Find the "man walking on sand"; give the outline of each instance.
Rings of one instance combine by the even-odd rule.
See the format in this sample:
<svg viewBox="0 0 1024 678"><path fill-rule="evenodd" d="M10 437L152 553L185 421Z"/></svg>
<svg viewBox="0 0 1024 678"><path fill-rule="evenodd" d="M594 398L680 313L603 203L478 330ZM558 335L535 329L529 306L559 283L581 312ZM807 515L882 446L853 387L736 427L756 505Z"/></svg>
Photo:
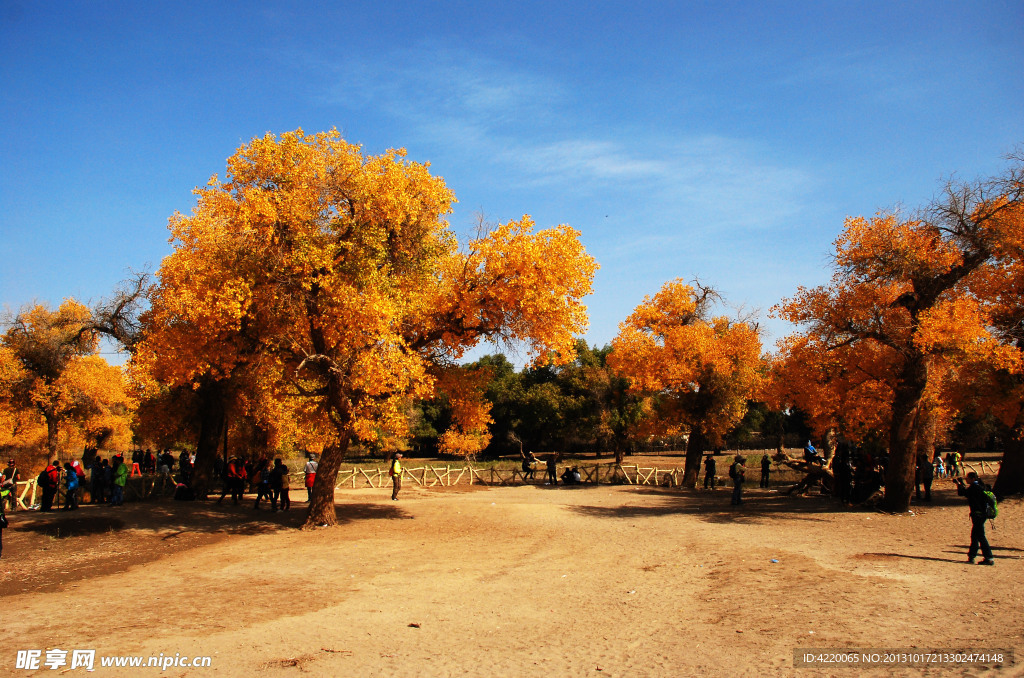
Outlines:
<svg viewBox="0 0 1024 678"><path fill-rule="evenodd" d="M967 485L963 480L958 478L953 481L957 484L958 496L967 496L972 524L971 539L968 556L968 563L973 564L980 548L983 558L980 564L989 566L994 565L993 555L985 533L985 521L992 515L990 511L994 508L994 502L986 492L986 486L982 484L976 472L970 471L967 475Z"/></svg>
<svg viewBox="0 0 1024 678"><path fill-rule="evenodd" d="M401 466L400 459L404 456L400 453L396 452L393 457L389 471L393 484L392 500L397 501L399 492L401 488L402 467Z"/></svg>

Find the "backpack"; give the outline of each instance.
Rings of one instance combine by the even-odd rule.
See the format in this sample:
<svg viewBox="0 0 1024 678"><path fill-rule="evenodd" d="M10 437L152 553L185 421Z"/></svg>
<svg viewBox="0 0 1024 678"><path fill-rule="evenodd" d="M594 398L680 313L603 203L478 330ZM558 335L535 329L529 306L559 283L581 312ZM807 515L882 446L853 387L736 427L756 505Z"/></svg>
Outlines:
<svg viewBox="0 0 1024 678"><path fill-rule="evenodd" d="M737 478L737 474L736 465L735 463L730 466L729 471L729 477L734 480Z"/></svg>
<svg viewBox="0 0 1024 678"><path fill-rule="evenodd" d="M984 490L983 493L986 499L985 516L988 519L995 519L998 515L998 503L994 494L991 490Z"/></svg>

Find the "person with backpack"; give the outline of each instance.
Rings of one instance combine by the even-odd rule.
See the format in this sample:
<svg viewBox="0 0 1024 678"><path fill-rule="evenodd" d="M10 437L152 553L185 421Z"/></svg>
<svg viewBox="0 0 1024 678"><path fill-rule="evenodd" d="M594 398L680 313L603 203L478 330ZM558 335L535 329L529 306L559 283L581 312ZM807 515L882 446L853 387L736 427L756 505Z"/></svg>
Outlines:
<svg viewBox="0 0 1024 678"><path fill-rule="evenodd" d="M761 459L761 469L760 488L768 488L770 483L770 476L771 458L769 454L764 454Z"/></svg>
<svg viewBox="0 0 1024 678"><path fill-rule="evenodd" d="M968 556L968 563L974 564L980 546L983 559L980 564L990 566L995 565L991 548L985 534L985 521L996 517L998 511L995 496L987 486L982 483L976 472L970 471L967 475L967 483L958 478L954 480L958 489L958 495L967 497L972 525L971 540Z"/></svg>
<svg viewBox="0 0 1024 678"><path fill-rule="evenodd" d="M60 471L59 462L50 461L36 481L42 490L41 506L39 510L47 512L53 510L53 504L59 487Z"/></svg>
<svg viewBox="0 0 1024 678"><path fill-rule="evenodd" d="M731 503L733 505L738 505L742 504L742 489L745 478L745 458L741 455L737 455L729 470L729 475L734 484L734 488Z"/></svg>
<svg viewBox="0 0 1024 678"><path fill-rule="evenodd" d="M399 492L401 488L402 470L400 459L404 457L401 453L396 452L392 459L389 470L389 474L392 479L393 485L392 500L397 501Z"/></svg>

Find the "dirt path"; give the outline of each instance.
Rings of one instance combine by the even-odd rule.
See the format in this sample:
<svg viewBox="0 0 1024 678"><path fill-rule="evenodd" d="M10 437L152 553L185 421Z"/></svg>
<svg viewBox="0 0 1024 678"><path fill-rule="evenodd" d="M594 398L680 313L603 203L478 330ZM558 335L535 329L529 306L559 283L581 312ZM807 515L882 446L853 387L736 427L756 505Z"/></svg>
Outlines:
<svg viewBox="0 0 1024 678"><path fill-rule="evenodd" d="M120 509L85 507L73 515L15 514L5 540L0 576L7 630L0 665L13 671L17 649L96 649L98 655L210 655L212 668L169 668L164 675L530 676L823 675L891 675L891 671L793 669L794 647L1024 649L1022 570L1024 509L1006 503L989 537L996 549L997 567L968 566L964 563L969 530L964 502L945 490L913 515L829 511L825 500L752 493L744 508L729 507L728 491L694 494L623 487L570 488L516 487L487 489L406 490L398 503L384 489L339 492L339 527L302 533L303 504L283 515L241 507L165 502L129 505ZM897 675L993 674L991 669L897 669ZM101 675L159 675L160 669L96 669ZM1020 661L995 673L1021 676ZM58 675L46 668L18 675Z"/></svg>

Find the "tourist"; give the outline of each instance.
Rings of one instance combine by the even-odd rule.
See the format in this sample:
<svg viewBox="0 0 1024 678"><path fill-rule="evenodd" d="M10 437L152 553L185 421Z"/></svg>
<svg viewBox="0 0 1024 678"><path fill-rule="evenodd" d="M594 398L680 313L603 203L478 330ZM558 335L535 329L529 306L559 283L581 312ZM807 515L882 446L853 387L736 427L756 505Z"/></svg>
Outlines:
<svg viewBox="0 0 1024 678"><path fill-rule="evenodd" d="M10 483L10 492L7 498L12 511L17 510L17 501L16 497L17 491L17 483L21 481L20 472L16 465L15 459L11 458L8 461L7 466L2 473L2 479L0 482L6 483Z"/></svg>
<svg viewBox="0 0 1024 678"><path fill-rule="evenodd" d="M304 483L307 493L307 501L311 502L312 489L314 484L318 465L314 454L310 454L304 468Z"/></svg>
<svg viewBox="0 0 1024 678"><path fill-rule="evenodd" d="M0 511L4 510L9 502L15 498L16 484L10 480L5 476L0 476Z"/></svg>
<svg viewBox="0 0 1024 678"><path fill-rule="evenodd" d="M521 466L523 473L523 477L524 481L529 480L533 480L535 472L533 466L538 460L532 451L529 451L523 457Z"/></svg>
<svg viewBox="0 0 1024 678"><path fill-rule="evenodd" d="M281 496L282 478L282 470L284 466L281 458L274 459L274 466L269 475L269 486L271 493L271 502L272 512L276 512L278 508L278 502Z"/></svg>
<svg viewBox="0 0 1024 678"><path fill-rule="evenodd" d="M179 458L179 467L181 483L190 486L193 467L193 463L189 454L187 451L183 451Z"/></svg>
<svg viewBox="0 0 1024 678"><path fill-rule="evenodd" d="M989 519L991 510L994 506L994 499L990 498L990 493L986 493L987 487L981 481L976 472L970 471L967 475L967 483L958 478L954 480L958 489L958 495L967 497L972 525L970 546L968 556L968 563L973 564L980 548L983 558L981 565L994 565L993 554L985 533L985 521Z"/></svg>
<svg viewBox="0 0 1024 678"><path fill-rule="evenodd" d="M812 441L808 440L807 444L804 449L804 460L810 464L815 463L824 464L825 460L823 456L819 455L817 450L813 445Z"/></svg>
<svg viewBox="0 0 1024 678"><path fill-rule="evenodd" d="M59 487L60 472L60 468L57 462L51 460L40 475L37 481L41 488L42 492L41 504L40 511L53 511L53 503Z"/></svg>
<svg viewBox="0 0 1024 678"><path fill-rule="evenodd" d="M714 489L716 481L716 473L717 463L714 454L710 454L704 459L705 475L703 485L704 489Z"/></svg>
<svg viewBox="0 0 1024 678"><path fill-rule="evenodd" d="M282 464L281 466L280 481L280 500L279 505L281 510L284 511L290 509L290 495L289 497L290 483L289 472L287 466Z"/></svg>
<svg viewBox="0 0 1024 678"><path fill-rule="evenodd" d="M770 470L771 460L770 455L764 454L761 459L761 471L760 488L768 488L770 479Z"/></svg>
<svg viewBox="0 0 1024 678"><path fill-rule="evenodd" d="M557 485L557 478L556 455L552 453L546 456L546 469L547 481L553 485Z"/></svg>
<svg viewBox="0 0 1024 678"><path fill-rule="evenodd" d="M96 504L104 502L104 474L103 459L97 455L93 458L90 468L90 487L91 503Z"/></svg>
<svg viewBox="0 0 1024 678"><path fill-rule="evenodd" d="M261 458L258 463L254 472L252 480L256 486L256 496L254 509L259 509L260 501L264 498L272 501L272 494L270 488L270 465L267 459Z"/></svg>
<svg viewBox="0 0 1024 678"><path fill-rule="evenodd" d="M113 458L112 468L113 482L112 486L111 503L112 506L119 506L123 505L124 497L124 491L128 477L128 469L123 457L120 453Z"/></svg>
<svg viewBox="0 0 1024 678"><path fill-rule="evenodd" d="M582 483L582 476L577 466L573 467L566 467L566 468L561 477L564 485L577 485Z"/></svg>
<svg viewBox="0 0 1024 678"><path fill-rule="evenodd" d="M737 455L733 463L730 467L729 474L734 483L734 487L731 502L732 505L738 505L742 504L742 489L745 478L745 459L742 455Z"/></svg>
<svg viewBox="0 0 1024 678"><path fill-rule="evenodd" d="M855 470L853 466L853 455L848 444L844 442L840 442L836 455L833 459L833 472L836 495L842 504L846 505L851 503L854 495L853 483Z"/></svg>
<svg viewBox="0 0 1024 678"><path fill-rule="evenodd" d="M226 479L223 488L221 497L217 503L222 503L224 497L230 492L232 496L234 504L237 506L242 499L245 488L245 481L247 477L245 466L237 457L232 457L227 466Z"/></svg>
<svg viewBox="0 0 1024 678"><path fill-rule="evenodd" d="M112 501L113 491L113 480L114 476L111 461L107 459L103 459L103 485L104 495L107 502Z"/></svg>
<svg viewBox="0 0 1024 678"><path fill-rule="evenodd" d="M403 456L400 452L396 452L393 457L389 470L393 485L392 497L390 498L394 501L397 501L399 492L401 489L402 473L401 460Z"/></svg>
<svg viewBox="0 0 1024 678"><path fill-rule="evenodd" d="M931 487L933 483L934 467L925 454L920 454L917 460L917 467L915 471L915 492L917 500L921 500L921 486L924 485L924 501L931 502Z"/></svg>
<svg viewBox="0 0 1024 678"><path fill-rule="evenodd" d="M160 466L161 464L160 473L166 475L170 475L174 465L174 459L169 449L165 449L160 458Z"/></svg>
<svg viewBox="0 0 1024 678"><path fill-rule="evenodd" d="M0 558L2 558L2 546L3 548L2 540L3 530L7 528L9 525L4 509L3 503L0 503Z"/></svg>
<svg viewBox="0 0 1024 678"><path fill-rule="evenodd" d="M77 495L79 487L79 478L73 466L69 462L64 464L65 474L65 505L62 510L76 510L78 507Z"/></svg>

